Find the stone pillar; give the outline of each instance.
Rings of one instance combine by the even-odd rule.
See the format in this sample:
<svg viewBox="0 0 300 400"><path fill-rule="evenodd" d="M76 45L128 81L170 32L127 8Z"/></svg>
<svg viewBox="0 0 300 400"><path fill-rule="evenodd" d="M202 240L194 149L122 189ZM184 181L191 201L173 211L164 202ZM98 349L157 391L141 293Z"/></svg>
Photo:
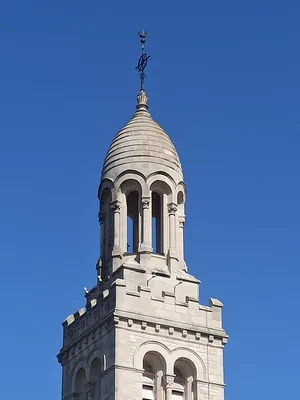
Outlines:
<svg viewBox="0 0 300 400"><path fill-rule="evenodd" d="M112 267L113 273L120 265L120 261L122 257L120 243L120 231L121 233L120 226L120 213L121 203L117 200L113 202L112 201L111 206L113 210L114 232L113 250L112 253L113 263Z"/></svg>
<svg viewBox="0 0 300 400"><path fill-rule="evenodd" d="M168 203L169 222L169 249L175 251L176 249L176 219L177 205L174 203L170 203L169 205Z"/></svg>
<svg viewBox="0 0 300 400"><path fill-rule="evenodd" d="M142 207L142 242L140 247L140 251L152 252L153 250L151 244L151 222L150 201L150 197L142 197L142 203L141 201Z"/></svg>
<svg viewBox="0 0 300 400"><path fill-rule="evenodd" d="M170 273L175 272L175 267L178 263L178 256L176 246L176 239L177 233L176 224L176 220L177 204L173 203L169 203L171 204L168 204L169 224L169 266L171 270Z"/></svg>
<svg viewBox="0 0 300 400"><path fill-rule="evenodd" d="M86 399L89 400L94 400L95 386L95 384L91 383L87 383L85 386Z"/></svg>
<svg viewBox="0 0 300 400"><path fill-rule="evenodd" d="M166 375L168 374L164 375L164 380L165 396L165 400L172 400L172 392L175 375Z"/></svg>
<svg viewBox="0 0 300 400"><path fill-rule="evenodd" d="M192 383L192 388L193 392L194 400L202 399L207 397L209 392L208 387L208 383L203 381L198 380L194 380Z"/></svg>
<svg viewBox="0 0 300 400"><path fill-rule="evenodd" d="M184 399L187 400L197 400L197 396L193 397L193 392L192 394L193 388L193 383L192 378L188 378L186 381L185 386L185 395Z"/></svg>
<svg viewBox="0 0 300 400"><path fill-rule="evenodd" d="M102 260L104 259L105 237L105 213L101 212L100 211L98 215L100 226L100 256Z"/></svg>
<svg viewBox="0 0 300 400"><path fill-rule="evenodd" d="M182 216L178 218L179 225L178 246L179 254L180 266L181 264L180 268L186 271L187 269L187 267L184 258L184 230L185 218L186 217Z"/></svg>
<svg viewBox="0 0 300 400"><path fill-rule="evenodd" d="M178 243L179 251L179 258L180 260L184 260L184 232L185 216L184 218L183 216L178 218L179 224L179 245Z"/></svg>

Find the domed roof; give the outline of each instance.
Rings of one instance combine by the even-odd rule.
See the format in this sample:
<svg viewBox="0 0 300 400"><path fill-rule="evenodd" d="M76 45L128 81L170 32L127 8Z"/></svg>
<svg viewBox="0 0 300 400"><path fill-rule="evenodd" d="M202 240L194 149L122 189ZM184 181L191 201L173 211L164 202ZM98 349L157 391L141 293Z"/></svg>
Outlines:
<svg viewBox="0 0 300 400"><path fill-rule="evenodd" d="M182 169L178 154L171 140L164 130L153 120L148 110L147 99L146 93L142 90L138 96L138 101L137 110L130 121L120 130L114 139L109 149L105 158L102 173L102 179L107 178L115 180L119 174L127 170L135 170L140 172L147 176L154 172L164 171L168 173L178 182L183 181L183 176Z"/></svg>

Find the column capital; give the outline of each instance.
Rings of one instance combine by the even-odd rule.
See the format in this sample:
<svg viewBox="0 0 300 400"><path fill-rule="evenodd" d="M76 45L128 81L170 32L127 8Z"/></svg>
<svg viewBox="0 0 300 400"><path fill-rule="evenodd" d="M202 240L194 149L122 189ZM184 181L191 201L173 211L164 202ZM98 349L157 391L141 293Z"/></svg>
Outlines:
<svg viewBox="0 0 300 400"><path fill-rule="evenodd" d="M165 389L172 389L174 383L175 375L173 374L165 374L163 377L163 381Z"/></svg>
<svg viewBox="0 0 300 400"><path fill-rule="evenodd" d="M149 209L150 205L150 197L148 196L143 196L141 200L142 208L145 209Z"/></svg>
<svg viewBox="0 0 300 400"><path fill-rule="evenodd" d="M105 212L101 212L101 210L98 214L98 219L100 224L103 224L105 221Z"/></svg>
<svg viewBox="0 0 300 400"><path fill-rule="evenodd" d="M121 203L120 201L116 200L111 202L111 207L115 213L120 213Z"/></svg>
<svg viewBox="0 0 300 400"><path fill-rule="evenodd" d="M175 215L178 209L178 205L175 203L170 203L166 206L168 207L168 211L169 215Z"/></svg>
<svg viewBox="0 0 300 400"><path fill-rule="evenodd" d="M179 216L178 219L179 223L179 227L182 228L184 227L185 221L186 221L185 216Z"/></svg>
<svg viewBox="0 0 300 400"><path fill-rule="evenodd" d="M94 393L96 385L94 383L88 382L89 383L85 384L85 391L88 396L88 397L92 397Z"/></svg>

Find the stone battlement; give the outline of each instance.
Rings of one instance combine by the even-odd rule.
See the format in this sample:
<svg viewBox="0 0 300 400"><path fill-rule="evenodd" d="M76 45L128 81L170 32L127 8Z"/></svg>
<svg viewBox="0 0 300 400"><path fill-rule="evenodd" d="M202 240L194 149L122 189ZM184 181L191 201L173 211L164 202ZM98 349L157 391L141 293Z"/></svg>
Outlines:
<svg viewBox="0 0 300 400"><path fill-rule="evenodd" d="M209 306L204 306L199 303L197 298L186 296L182 302L182 293L179 297L176 293L176 285L174 291L161 291L161 295L157 297L157 289L139 285L136 290L129 290L125 280L121 279L116 279L109 287L105 284L101 284L90 292L87 296L87 303L85 308L82 308L75 313L68 316L63 323L64 331L64 346L72 342L88 331L93 329L95 325L107 324L109 319L114 318L115 322L120 318L127 321L128 326L136 323L142 327L153 326L157 328L166 327L171 332L180 330L184 336L190 332L195 337L203 335L208 336L212 335L221 338L228 338L222 327L222 309L223 305L219 300L211 298Z"/></svg>

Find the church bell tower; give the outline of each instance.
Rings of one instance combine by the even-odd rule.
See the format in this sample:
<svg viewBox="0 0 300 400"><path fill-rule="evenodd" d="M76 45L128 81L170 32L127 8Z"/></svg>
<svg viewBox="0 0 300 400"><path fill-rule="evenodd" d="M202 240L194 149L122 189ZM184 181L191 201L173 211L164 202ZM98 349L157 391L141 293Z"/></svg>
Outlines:
<svg viewBox="0 0 300 400"><path fill-rule="evenodd" d="M184 252L184 233L186 190L179 156L169 136L152 118L148 108L148 98L143 86L144 70L148 57L144 52L145 32L140 32L143 51L138 68L141 75L141 88L137 98L136 110L130 121L118 132L111 145L104 161L99 189L100 256L97 266L97 281L95 286L86 293L86 305L63 321L63 346L58 356L63 371L62 386L62 400L224 400L223 350L228 338L222 326L222 302L211 297L209 306L199 305L199 280L188 273Z"/></svg>

